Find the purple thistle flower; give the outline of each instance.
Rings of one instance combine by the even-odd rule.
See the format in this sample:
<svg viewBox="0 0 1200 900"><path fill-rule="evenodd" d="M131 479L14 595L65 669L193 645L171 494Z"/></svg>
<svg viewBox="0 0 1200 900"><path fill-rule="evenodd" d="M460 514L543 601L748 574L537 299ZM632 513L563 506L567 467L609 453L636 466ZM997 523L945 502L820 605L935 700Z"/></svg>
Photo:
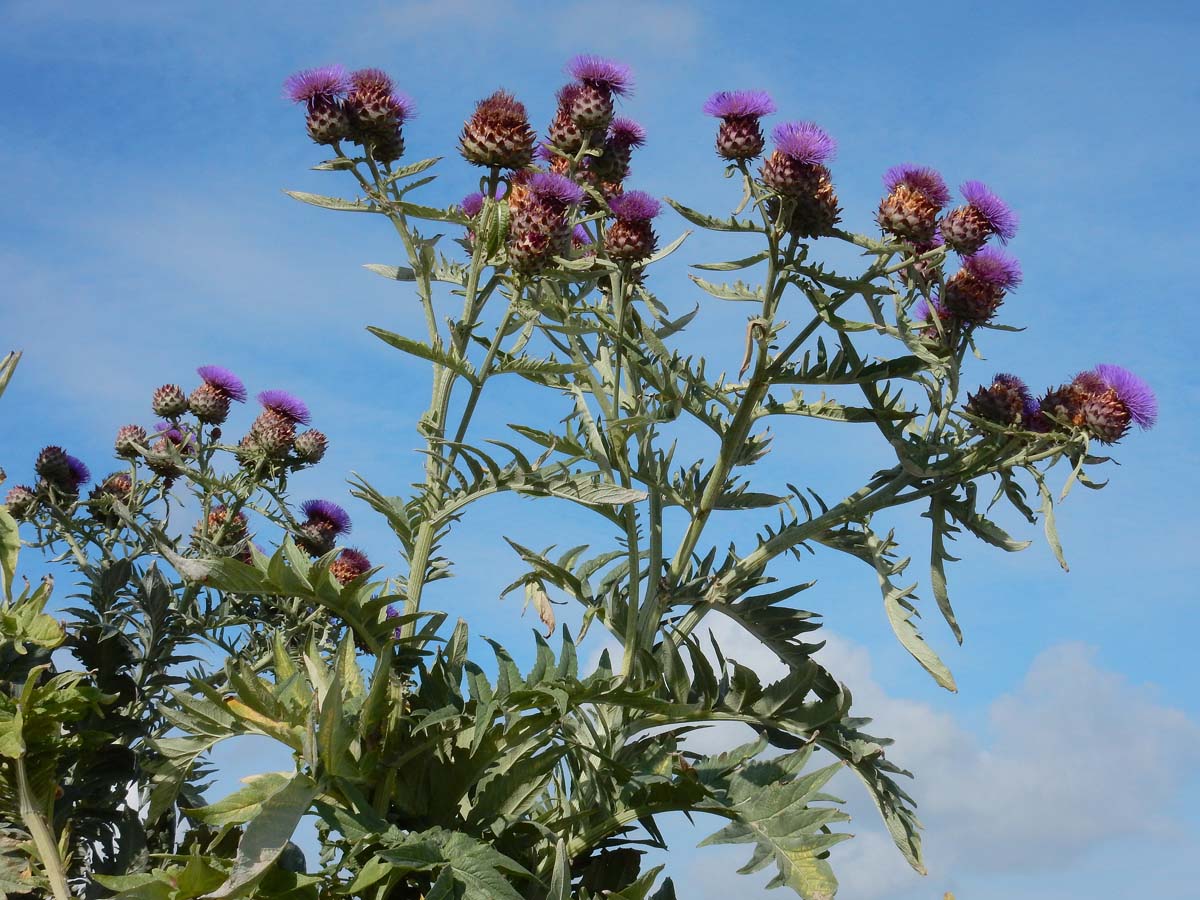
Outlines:
<svg viewBox="0 0 1200 900"><path fill-rule="evenodd" d="M1028 409L1031 403L1037 405L1028 386L1022 379L1017 376L1007 373L998 373L993 378L993 384L1002 384L1011 390L1016 391L1021 398L1023 406Z"/></svg>
<svg viewBox="0 0 1200 900"><path fill-rule="evenodd" d="M1093 373L1115 392L1120 400L1129 411L1130 418L1143 429L1148 429L1156 423L1158 412L1158 403L1153 389L1142 379L1123 367L1111 364L1102 364L1095 367Z"/></svg>
<svg viewBox="0 0 1200 900"><path fill-rule="evenodd" d="M613 216L620 221L648 221L658 216L661 210L661 203L647 192L634 190L625 193L611 199L609 205Z"/></svg>
<svg viewBox="0 0 1200 900"><path fill-rule="evenodd" d="M721 91L713 94L704 104L703 112L708 115L724 119L731 118L759 118L776 112L776 106L769 93L759 90L739 90L737 91Z"/></svg>
<svg viewBox="0 0 1200 900"><path fill-rule="evenodd" d="M589 246L593 244L593 238L586 228L581 224L577 224L573 227L572 234L572 242L577 247Z"/></svg>
<svg viewBox="0 0 1200 900"><path fill-rule="evenodd" d="M391 94L394 90L394 85L390 75L378 68L366 68L354 71L350 77L352 88L358 91L367 90L387 94Z"/></svg>
<svg viewBox="0 0 1200 900"><path fill-rule="evenodd" d="M311 102L315 100L331 100L346 93L350 88L350 80L345 68L339 64L309 69L295 73L287 78L284 85L285 96L295 102Z"/></svg>
<svg viewBox="0 0 1200 900"><path fill-rule="evenodd" d="M633 82L631 70L627 65L594 55L580 54L571 59L566 67L567 73L585 84L603 88L616 95L624 95L632 91Z"/></svg>
<svg viewBox="0 0 1200 900"><path fill-rule="evenodd" d="M960 191L970 206L986 219L993 232L999 237L1003 244L1015 237L1019 222L1019 216L981 181L968 181L961 184Z"/></svg>
<svg viewBox="0 0 1200 900"><path fill-rule="evenodd" d="M993 247L986 247L963 259L963 268L976 279L1007 291L1016 287L1022 282L1022 273L1018 260L1010 254Z"/></svg>
<svg viewBox="0 0 1200 900"><path fill-rule="evenodd" d="M948 203L951 198L951 194L941 175L934 169L909 163L890 167L882 178L885 188L890 194L898 185L904 185L922 194L931 202L940 207Z"/></svg>
<svg viewBox="0 0 1200 900"><path fill-rule="evenodd" d="M277 413L293 422L307 425L310 421L310 413L305 403L293 395L283 390L267 390L258 394L257 399L264 407Z"/></svg>
<svg viewBox="0 0 1200 900"><path fill-rule="evenodd" d="M300 508L310 522L315 521L328 525L332 530L333 534L338 535L349 533L351 529L351 521L347 512L337 504L327 500L315 499L304 502Z"/></svg>
<svg viewBox="0 0 1200 900"><path fill-rule="evenodd" d="M243 403L247 398L247 391L242 381L230 371L222 367L211 365L198 367L197 372L205 383L209 384L231 399Z"/></svg>
<svg viewBox="0 0 1200 900"><path fill-rule="evenodd" d="M646 131L640 124L628 118L620 117L613 119L609 126L608 137L608 142L615 147L626 148L639 148L645 144L646 136Z"/></svg>
<svg viewBox="0 0 1200 900"><path fill-rule="evenodd" d="M815 123L806 121L781 123L772 130L772 138L778 150L785 155L802 164L815 165L823 164L834 157L837 147L836 141L823 129Z"/></svg>
<svg viewBox="0 0 1200 900"><path fill-rule="evenodd" d="M155 436L164 438L179 449L182 454L189 454L194 451L193 442L193 435L176 424L160 420L155 426Z"/></svg>
<svg viewBox="0 0 1200 900"><path fill-rule="evenodd" d="M569 178L555 173L537 173L530 180L529 184L531 192L539 199L564 207L580 202L584 196L582 188Z"/></svg>
<svg viewBox="0 0 1200 900"><path fill-rule="evenodd" d="M76 490L81 486L91 480L91 474L86 464L76 457L68 454L66 458L72 481Z"/></svg>
<svg viewBox="0 0 1200 900"><path fill-rule="evenodd" d="M394 619L399 617L400 613L393 605L389 604L386 608L386 611L385 615L386 619ZM393 629L393 640L399 640L402 638L402 628L398 626Z"/></svg>
<svg viewBox="0 0 1200 900"><path fill-rule="evenodd" d="M932 301L925 298L920 299L917 304L913 307L912 318L914 322L927 322L932 324L934 318L941 319L946 318L947 313L940 301L940 297L935 294Z"/></svg>
<svg viewBox="0 0 1200 900"><path fill-rule="evenodd" d="M460 203L460 207L463 213L469 217L474 218L482 210L484 201L484 195L480 192L475 192L464 197Z"/></svg>

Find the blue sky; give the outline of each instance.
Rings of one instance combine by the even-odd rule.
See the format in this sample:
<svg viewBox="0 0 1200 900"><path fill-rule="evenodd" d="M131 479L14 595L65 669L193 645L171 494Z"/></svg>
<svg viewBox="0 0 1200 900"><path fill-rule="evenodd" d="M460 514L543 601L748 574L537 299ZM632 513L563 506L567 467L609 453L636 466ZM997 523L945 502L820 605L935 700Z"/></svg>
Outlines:
<svg viewBox="0 0 1200 900"><path fill-rule="evenodd" d="M650 131L633 169L636 186L716 211L737 202L711 151L713 125L697 109L713 89L768 88L786 118L817 120L840 140L834 172L849 228L868 230L885 168L909 159L940 168L952 183L980 177L1020 210L1023 228L1011 248L1022 259L1026 283L1004 306L1005 321L1028 331L988 337L974 379L1012 369L1040 388L1101 361L1129 365L1158 389L1161 424L1122 443L1107 490L1074 493L1058 517L1072 572L1064 575L1040 543L1016 557L966 543L950 584L967 642L961 649L931 616L925 631L958 677L960 694L941 692L890 637L870 571L838 560L814 560L794 575L821 578L804 602L827 615L828 663L899 744L894 756L917 771L931 876L909 880L850 784L857 839L839 848L845 897L915 900L954 890L961 899L1184 896L1198 877L1200 702L1196 698L1194 536L1197 532L1195 339L1200 68L1193 59L1200 18L1192 4L928 3L913 11L883 4L539 3L484 2L183 4L43 2L0 3L0 73L10 86L0 158L1 344L27 353L5 400L0 462L16 482L26 479L38 446L61 442L101 472L118 425L148 418L148 392L164 381L192 382L196 365L218 362L239 372L253 388L286 387L305 397L334 444L326 461L297 486L297 496L343 497L351 470L394 493L419 476L413 425L426 397L425 370L366 334L367 323L416 334L421 313L407 289L364 272L361 263L400 261L383 221L316 211L283 197L281 189L349 191L339 175L306 170L323 156L303 135L301 114L280 99L280 82L293 69L332 61L385 67L417 102L420 116L407 129L409 158L446 155L426 202L458 200L477 177L452 151L460 123L476 99L503 85L525 100L537 125L548 121L563 62L576 51L615 55L634 66L639 89L623 108ZM496 593L520 569L501 535L538 547L590 534L582 515L508 499L480 506L449 545L460 576L430 592L430 601L513 647L527 646L529 621ZM808 422L780 425L763 485L800 481L837 496L887 458L871 433ZM684 279L684 263L741 256L697 236L656 277L653 288L678 310L705 304L686 341L724 368L737 368L745 311L716 307ZM737 854L687 850L700 836L680 828L672 865L690 897L757 896L759 880L733 875ZM477 436L501 436L504 424L531 416L526 395L493 396ZM359 506L354 537L381 564L397 562L388 532ZM924 554L916 511L894 522L918 560ZM229 779L262 763L243 748L221 757ZM722 522L719 533L747 541L757 519ZM685 223L668 213L659 230L671 238Z"/></svg>

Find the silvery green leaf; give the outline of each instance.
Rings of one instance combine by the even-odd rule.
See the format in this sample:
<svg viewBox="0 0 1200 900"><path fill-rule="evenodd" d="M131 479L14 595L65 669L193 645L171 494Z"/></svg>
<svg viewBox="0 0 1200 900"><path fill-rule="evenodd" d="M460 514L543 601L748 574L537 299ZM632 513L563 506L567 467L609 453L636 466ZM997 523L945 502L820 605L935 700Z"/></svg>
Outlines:
<svg viewBox="0 0 1200 900"><path fill-rule="evenodd" d="M455 356L442 348L430 346L414 339L372 326L368 326L367 330L388 344L409 354L437 364L453 371L470 380L475 381L475 370L465 358Z"/></svg>
<svg viewBox="0 0 1200 900"><path fill-rule="evenodd" d="M311 169L315 171L334 171L349 170L354 168L355 160L345 157L335 157L312 166Z"/></svg>
<svg viewBox="0 0 1200 900"><path fill-rule="evenodd" d="M752 287L739 280L730 285L725 283L717 284L689 274L689 278L698 286L714 297L725 300L740 301L762 302L766 296L763 287Z"/></svg>
<svg viewBox="0 0 1200 900"><path fill-rule="evenodd" d="M332 210L377 213L382 212L379 208L362 199L352 201L344 199L315 194L307 192L286 190L284 193L302 202L319 207Z"/></svg>
<svg viewBox="0 0 1200 900"><path fill-rule="evenodd" d="M407 282L411 282L416 280L416 274L411 268L403 266L395 266L379 264L364 264L363 267L376 274L388 279L393 280Z"/></svg>
<svg viewBox="0 0 1200 900"><path fill-rule="evenodd" d="M711 230L730 232L763 232L763 226L752 223L740 221L732 217L728 219L719 219L697 211L681 204L669 198L663 198L682 216L690 222L698 226Z"/></svg>
<svg viewBox="0 0 1200 900"><path fill-rule="evenodd" d="M714 263L703 263L693 264L692 268L710 271L733 271L751 267L768 259L770 255L769 250L764 250L747 257L733 261Z"/></svg>
<svg viewBox="0 0 1200 900"><path fill-rule="evenodd" d="M426 170L434 165L441 160L441 157L431 157L415 162L394 170L389 174L387 180L391 182L418 174Z"/></svg>

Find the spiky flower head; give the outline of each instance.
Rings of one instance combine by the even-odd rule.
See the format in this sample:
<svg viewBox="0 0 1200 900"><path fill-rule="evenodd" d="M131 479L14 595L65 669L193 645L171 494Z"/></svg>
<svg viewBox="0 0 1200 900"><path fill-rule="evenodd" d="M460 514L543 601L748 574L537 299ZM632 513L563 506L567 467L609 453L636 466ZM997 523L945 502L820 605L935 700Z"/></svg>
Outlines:
<svg viewBox="0 0 1200 900"><path fill-rule="evenodd" d="M217 425L222 423L227 419L230 408L230 397L222 391L205 381L195 389L188 398L189 408L200 422Z"/></svg>
<svg viewBox="0 0 1200 900"><path fill-rule="evenodd" d="M837 147L836 141L816 123L809 121L781 123L774 128L771 135L777 150L795 162L810 166L823 165L830 161L836 153Z"/></svg>
<svg viewBox="0 0 1200 900"><path fill-rule="evenodd" d="M83 461L73 455L67 455L67 462L70 475L70 486L75 491L91 480L91 474L89 469Z"/></svg>
<svg viewBox="0 0 1200 900"><path fill-rule="evenodd" d="M776 105L768 92L759 90L719 91L710 96L703 106L703 112L710 116L725 119L759 118L776 112Z"/></svg>
<svg viewBox="0 0 1200 900"><path fill-rule="evenodd" d="M967 412L1000 425L1009 426L1022 424L1035 404L1027 385L1017 376L1005 373L995 375L990 386L981 386L975 394L969 396L966 406Z"/></svg>
<svg viewBox="0 0 1200 900"><path fill-rule="evenodd" d="M550 232L534 229L514 230L510 235L506 245L507 255L509 263L515 271L527 275L535 274L548 266L554 257L555 242Z"/></svg>
<svg viewBox="0 0 1200 900"><path fill-rule="evenodd" d="M133 481L127 473L113 473L108 476L90 492L87 505L93 518L109 526L114 526L120 522L120 517L114 508L114 501L125 502L131 496Z"/></svg>
<svg viewBox="0 0 1200 900"><path fill-rule="evenodd" d="M170 419L177 418L187 412L187 396L179 386L172 384L167 384L159 387L153 392L151 406L153 413L157 416Z"/></svg>
<svg viewBox="0 0 1200 900"><path fill-rule="evenodd" d="M322 499L314 499L303 502L301 509L309 522L319 522L327 526L332 533L339 536L351 532L351 521L348 513L339 505L331 501Z"/></svg>
<svg viewBox="0 0 1200 900"><path fill-rule="evenodd" d="M986 247L963 259L963 268L978 280L1006 291L1016 288L1022 281L1022 271L1017 258L996 247Z"/></svg>
<svg viewBox="0 0 1200 900"><path fill-rule="evenodd" d="M776 112L776 107L771 97L765 91L751 90L725 91L714 93L704 105L703 110L706 114L722 119L716 137L716 151L722 158L730 160L744 160L756 158L761 154L765 145L765 139L759 121L761 117Z"/></svg>
<svg viewBox="0 0 1200 900"><path fill-rule="evenodd" d="M625 149L630 148L638 148L644 146L646 139L646 131L640 124L633 120L625 117L618 117L613 119L609 125L606 144L612 147Z"/></svg>
<svg viewBox="0 0 1200 900"><path fill-rule="evenodd" d="M129 459L135 458L139 455L138 447L147 447L147 431L142 426L134 424L127 424L119 428L114 441L114 450L117 456Z"/></svg>
<svg viewBox="0 0 1200 900"><path fill-rule="evenodd" d="M585 85L602 89L611 94L622 96L631 92L633 87L632 73L630 67L622 63L595 55L581 54L571 58L566 67L566 73Z"/></svg>
<svg viewBox="0 0 1200 900"><path fill-rule="evenodd" d="M990 235L995 234L1003 244L1015 236L1018 225L1018 215L984 184L978 181L967 181L959 188L967 203L951 211L941 220L940 228L947 245L960 253L969 254L976 252L982 247Z"/></svg>
<svg viewBox="0 0 1200 900"><path fill-rule="evenodd" d="M633 222L640 221L647 222L658 216L661 211L661 203L655 198L644 191L637 190L624 193L612 199L609 207L613 215L618 221Z"/></svg>
<svg viewBox="0 0 1200 900"><path fill-rule="evenodd" d="M550 172L541 172L532 176L529 182L529 189L536 199L558 209L564 209L581 201L584 195L583 189L572 180L562 175Z"/></svg>
<svg viewBox="0 0 1200 900"><path fill-rule="evenodd" d="M342 99L351 86L350 79L342 65L332 65L299 72L289 77L285 83L285 92L292 101L306 103L306 122L309 135L317 144L332 144L349 136L352 124L350 116Z"/></svg>
<svg viewBox="0 0 1200 900"><path fill-rule="evenodd" d="M283 459L293 447L295 436L295 422L291 417L268 407L253 422L248 433L239 444L243 451L242 457L245 462L252 461L254 452L258 451L273 459Z"/></svg>
<svg viewBox="0 0 1200 900"><path fill-rule="evenodd" d="M1152 388L1142 379L1127 369L1113 364L1100 364L1092 371L1107 387L1115 392L1117 397L1128 411L1132 422L1144 429L1149 429L1156 423L1158 412L1157 398Z"/></svg>
<svg viewBox="0 0 1200 900"><path fill-rule="evenodd" d="M330 566L329 572L340 584L344 585L363 575L372 568L369 558L359 550L351 548L347 548L342 550Z"/></svg>
<svg viewBox="0 0 1200 900"><path fill-rule="evenodd" d="M536 136L530 125L525 106L507 91L499 90L478 102L474 112L464 125L460 138L460 151L465 159L474 165L518 169L528 165L532 160Z"/></svg>
<svg viewBox="0 0 1200 900"><path fill-rule="evenodd" d="M16 485L7 492L5 503L13 519L22 520L28 517L37 504L37 496L34 490L24 485Z"/></svg>
<svg viewBox="0 0 1200 900"><path fill-rule="evenodd" d="M825 165L836 153L836 141L819 126L811 122L789 122L778 125L771 133L777 147L764 163L762 170L763 183L769 188L779 194L805 201L798 213L799 221L793 221L791 229L802 236L815 236L825 232L837 219L836 193L833 188L829 171Z"/></svg>
<svg viewBox="0 0 1200 900"><path fill-rule="evenodd" d="M231 371L222 367L213 365L198 367L197 372L203 381L225 394L230 400L238 402L245 402L247 398L247 391L242 381Z"/></svg>
<svg viewBox="0 0 1200 900"><path fill-rule="evenodd" d="M295 102L311 102L315 100L331 100L339 97L350 91L351 81L345 67L339 64L335 64L300 71L289 76L286 80L284 86L286 97Z"/></svg>
<svg viewBox="0 0 1200 900"><path fill-rule="evenodd" d="M321 431L311 429L296 435L293 448L296 455L302 462L310 465L315 464L321 460L325 454L328 444L328 439Z"/></svg>
<svg viewBox="0 0 1200 900"><path fill-rule="evenodd" d="M282 390L267 390L258 394L257 399L264 408L280 415L293 423L308 425L310 421L310 412L305 403L290 393Z"/></svg>
<svg viewBox="0 0 1200 900"><path fill-rule="evenodd" d="M587 157L583 165L601 181L619 181L628 176L633 150L644 145L646 138L645 128L631 119L620 117L613 119L603 140L602 155Z"/></svg>
<svg viewBox="0 0 1200 900"><path fill-rule="evenodd" d="M942 299L947 310L958 319L966 323L977 325L989 321L1003 301L1006 291L1019 285L1022 276L1018 260L998 248L985 248L964 259L963 267L946 282Z"/></svg>
<svg viewBox="0 0 1200 900"><path fill-rule="evenodd" d="M576 100L583 88L579 83L571 83L560 88L557 94L558 107L547 132L549 144L565 153L575 154L582 148L584 132L573 118L572 111Z"/></svg>
<svg viewBox="0 0 1200 900"><path fill-rule="evenodd" d="M473 218L481 212L484 204L484 196L482 192L473 192L462 199L460 203L460 208L467 217Z"/></svg>
<svg viewBox="0 0 1200 900"><path fill-rule="evenodd" d="M309 500L300 506L306 517L306 521L300 525L297 542L306 552L315 557L323 555L333 549L336 537L348 533L351 527L350 518L344 509L331 501L323 500Z"/></svg>
<svg viewBox="0 0 1200 900"><path fill-rule="evenodd" d="M877 220L884 231L914 243L924 243L930 241L937 228L937 217L941 209L950 200L950 194L941 176L933 169L908 163L890 168L884 175L884 185L888 192L881 202L877 214Z"/></svg>
<svg viewBox="0 0 1200 900"><path fill-rule="evenodd" d="M592 246L594 242L592 236L584 225L580 224L576 224L572 230L571 239L573 248L577 250Z"/></svg>
<svg viewBox="0 0 1200 900"><path fill-rule="evenodd" d="M35 472L49 484L62 489L67 489L73 483L74 477L70 462L71 458L61 446L51 445L43 448L39 453L35 461Z"/></svg>

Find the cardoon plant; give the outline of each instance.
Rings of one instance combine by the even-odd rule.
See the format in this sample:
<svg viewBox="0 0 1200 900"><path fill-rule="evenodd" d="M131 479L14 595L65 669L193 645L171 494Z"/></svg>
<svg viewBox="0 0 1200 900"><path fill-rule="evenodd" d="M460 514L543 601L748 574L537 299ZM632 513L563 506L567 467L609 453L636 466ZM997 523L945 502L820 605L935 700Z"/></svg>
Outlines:
<svg viewBox="0 0 1200 900"><path fill-rule="evenodd" d="M756 242L749 256L695 266L699 311L674 318L659 297L656 265L682 247L662 204L630 175L647 131L615 112L634 81L621 62L575 57L541 147L522 101L500 89L479 102L456 137L462 165L479 175L478 191L447 207L415 202L438 159L405 162L401 130L413 110L385 72L328 67L293 75L285 91L305 106L308 137L333 155L315 167L343 179L350 197L289 192L308 205L386 218L398 238L404 264L367 266L416 298L427 332L414 336L371 325L372 335L429 366L429 407L416 426L422 479L402 497L355 477L351 493L390 525L403 562L397 571L344 544L351 516L335 499L292 500L289 476L323 458L327 442L303 401L280 389L257 394L262 411L237 438L222 433L247 390L231 372L207 365L191 394L172 383L154 390L148 410L164 422L121 427L113 446L121 468L87 493L88 468L54 444L31 461L32 483L12 488L3 514L5 659L0 725L1 817L14 842L1 872L29 896L64 897L86 883L90 896L538 900L676 897L668 868L643 866L645 849L666 847L659 820L676 811L718 826L705 843L749 843L748 873L770 867L773 885L819 900L837 892L829 857L847 817L823 786L843 767L861 780L907 862L923 872L920 826L887 739L872 736L848 689L816 659L818 621L783 561L804 551L848 553L871 569L895 637L940 686L955 690L953 674L917 628L918 597L885 516L912 507L928 522L928 583L934 604L961 641L946 583L951 541L968 534L1009 552L1024 548L987 514L999 502L1044 530L1061 562L1049 471L1066 466L1065 492L1106 460L1091 451L1155 423L1153 391L1127 369L1105 363L1036 398L1018 374L1000 374L971 393L961 384L964 358L1003 324L1022 274L1017 259L988 242L1013 239L1017 216L981 182L966 182L958 208L937 171L907 163L887 171L877 207L842 211L835 186L833 137L812 121L778 124L768 156L760 120L776 108L764 91L721 91L702 107L718 120L715 149L744 194L733 215L706 214L669 198L664 202L691 226ZM536 549L514 533L506 540L522 570L504 593L520 591L541 621L524 669L494 640L484 668L465 621L447 629L435 585L454 571L438 550L451 528L469 528L474 503L501 492L581 507L596 523L591 546ZM778 416L823 420L878 439L891 461L841 498L749 475L772 447L766 425ZM248 733L277 741L295 760L291 770L263 774L223 799L204 795L205 756L217 742ZM13 595L18 519L28 543L58 554L84 586L64 628L43 614L50 586ZM741 372L731 379L684 349L688 322L721 301L748 308ZM702 626L714 614L732 621L787 666L772 683L724 653ZM552 416L487 433L477 412L519 378ZM755 739L713 755L688 739L698 726L740 722ZM322 847L308 859L290 839L302 816L315 817ZM600 628L613 648L584 668L576 642ZM826 246L854 247L864 262L852 272L821 261ZM716 546L715 519L749 523L733 546ZM61 671L53 650L66 649L81 665ZM844 231L843 218L875 233Z"/></svg>

